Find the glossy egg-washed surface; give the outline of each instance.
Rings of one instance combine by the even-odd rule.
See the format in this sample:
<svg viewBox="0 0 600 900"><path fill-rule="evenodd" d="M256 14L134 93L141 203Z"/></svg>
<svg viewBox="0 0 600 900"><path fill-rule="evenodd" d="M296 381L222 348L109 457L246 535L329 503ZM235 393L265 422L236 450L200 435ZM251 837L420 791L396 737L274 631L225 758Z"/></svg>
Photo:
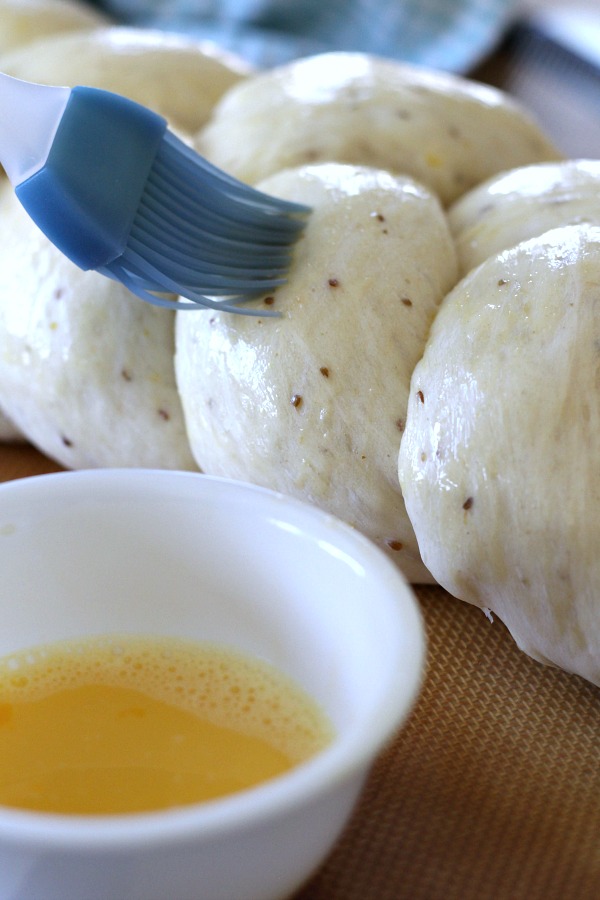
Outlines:
<svg viewBox="0 0 600 900"><path fill-rule="evenodd" d="M423 357L413 373L406 426L401 445L399 473L407 508L415 528L424 560L438 581L454 595L498 614L527 653L600 683L600 630L597 612L600 567L597 549L600 536L600 486L596 467L600 450L600 337L598 314L600 306L600 228L585 224L557 228L492 257L470 273L445 300L437 316Z"/></svg>
<svg viewBox="0 0 600 900"><path fill-rule="evenodd" d="M436 198L410 179L396 178L387 172L333 164L288 171L263 183L261 188L314 207L305 231L298 243L287 284L253 305L281 313L280 319L247 318L223 313L181 316L177 323L177 380L193 452L206 472L252 481L306 499L343 518L372 538L416 579L427 579L405 511L397 477L397 455L408 395L408 384L439 302L456 280L455 253L444 216ZM435 260L431 260L429 247L436 246Z"/></svg>
<svg viewBox="0 0 600 900"><path fill-rule="evenodd" d="M430 71L362 54L336 53L305 58L260 74L232 88L219 102L209 123L196 138L199 151L239 178L254 183L286 167L321 161L332 161L373 166L410 176L429 187L446 205L490 175L519 165L559 158L557 151L525 111L502 92L447 73Z"/></svg>
<svg viewBox="0 0 600 900"><path fill-rule="evenodd" d="M58 462L72 468L119 465L201 469L282 489L326 508L373 538L414 581L434 579L423 563L397 478L396 461L406 417L410 376L422 353L439 305L472 263L463 250L477 241L458 222L453 208L484 180L515 167L557 159L559 154L528 114L503 93L465 79L359 53L320 54L253 75L239 60L182 37L132 29L101 27L92 31L40 36L35 53L17 46L6 56L14 75L69 84L83 80L124 93L160 111L218 165L249 181L316 207L304 239L299 243L287 284L256 303L282 317L253 324L221 314L181 314L175 338L173 314L148 308L113 284L64 266L20 219L10 199L2 196L7 233L0 298L0 331L5 349L0 358L0 405L16 429ZM498 252L481 238L479 253ZM556 183L567 176L557 167Z"/></svg>

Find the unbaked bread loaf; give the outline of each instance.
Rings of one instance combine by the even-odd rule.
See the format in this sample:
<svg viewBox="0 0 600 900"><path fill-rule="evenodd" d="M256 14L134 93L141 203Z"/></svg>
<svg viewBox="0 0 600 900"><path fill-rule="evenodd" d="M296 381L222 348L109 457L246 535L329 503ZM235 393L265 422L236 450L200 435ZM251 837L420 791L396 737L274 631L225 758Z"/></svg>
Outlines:
<svg viewBox="0 0 600 900"><path fill-rule="evenodd" d="M185 311L177 313L176 373L190 441L197 462L204 472L251 481L310 501L353 524L389 553L412 581L432 581L422 564L398 485L397 458L412 370L421 353L439 302L456 280L455 252L439 201L416 182L376 170L331 163L281 172L260 184L261 190L314 207L305 232L297 246L287 283L271 295L251 303L254 308L277 311L281 318L245 317L222 313L195 314Z"/></svg>
<svg viewBox="0 0 600 900"><path fill-rule="evenodd" d="M475 185L501 171L526 164L560 158L560 154L524 110L504 93L457 76L357 53L329 53L302 59L259 74L228 91L216 108L210 121L195 140L200 153L242 180L255 183L281 169L321 161L333 161L378 167L413 177L434 191L446 205Z"/></svg>
<svg viewBox="0 0 600 900"><path fill-rule="evenodd" d="M557 228L487 259L457 285L440 306L423 356L412 377L406 425L399 454L399 480L424 561L436 579L453 595L499 615L522 649L531 656L600 684L600 553L600 477L600 227L584 224Z"/></svg>

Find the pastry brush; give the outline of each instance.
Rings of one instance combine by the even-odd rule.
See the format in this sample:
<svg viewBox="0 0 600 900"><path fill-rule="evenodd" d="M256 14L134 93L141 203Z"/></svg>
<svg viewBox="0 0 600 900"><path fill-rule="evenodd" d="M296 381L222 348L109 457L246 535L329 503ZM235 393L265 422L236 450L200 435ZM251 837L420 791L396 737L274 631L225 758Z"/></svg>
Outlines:
<svg viewBox="0 0 600 900"><path fill-rule="evenodd" d="M168 128L166 120L140 104L112 92L84 86L71 88L34 84L0 73L0 160L21 204L42 232L65 255L83 270L95 270L120 282L146 302L178 309L214 308L263 316L278 313L239 306L240 301L256 298L284 283L295 243L310 211L307 207L270 196L232 178L192 150ZM174 293L178 299L163 296Z"/></svg>

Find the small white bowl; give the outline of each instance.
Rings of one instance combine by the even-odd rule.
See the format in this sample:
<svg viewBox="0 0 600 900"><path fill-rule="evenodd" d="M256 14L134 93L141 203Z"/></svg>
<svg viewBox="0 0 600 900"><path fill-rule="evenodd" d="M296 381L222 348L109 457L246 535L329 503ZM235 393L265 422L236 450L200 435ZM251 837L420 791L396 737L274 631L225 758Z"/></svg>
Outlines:
<svg viewBox="0 0 600 900"><path fill-rule="evenodd" d="M98 470L53 474L0 485L0 656L37 644L107 633L174 636L217 642L266 659L292 677L319 702L333 723L337 736L325 750L285 775L257 787L217 801L152 813L102 817L62 816L0 808L0 895L3 900L263 900L288 896L310 876L327 855L351 813L374 758L405 719L417 696L424 667L424 632L417 604L403 577L376 547L348 526L310 506L260 488L192 473L143 470Z"/></svg>

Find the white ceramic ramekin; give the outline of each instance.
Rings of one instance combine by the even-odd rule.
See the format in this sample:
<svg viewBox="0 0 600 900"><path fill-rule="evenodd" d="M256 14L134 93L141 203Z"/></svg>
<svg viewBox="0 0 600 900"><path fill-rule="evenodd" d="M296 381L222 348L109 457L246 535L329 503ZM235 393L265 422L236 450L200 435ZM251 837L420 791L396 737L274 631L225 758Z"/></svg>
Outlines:
<svg viewBox="0 0 600 900"><path fill-rule="evenodd" d="M0 655L51 641L101 634L166 635L213 641L262 657L292 676L320 703L333 722L337 737L325 750L290 773L258 787L218 801L143 815L86 817L37 814L0 807L0 896L5 900L265 900L287 896L306 880L328 853L350 815L372 761L404 721L417 696L424 665L424 632L417 604L405 580L381 552L354 530L310 506L256 487L190 473L143 470L96 470L53 474L0 485Z"/></svg>

